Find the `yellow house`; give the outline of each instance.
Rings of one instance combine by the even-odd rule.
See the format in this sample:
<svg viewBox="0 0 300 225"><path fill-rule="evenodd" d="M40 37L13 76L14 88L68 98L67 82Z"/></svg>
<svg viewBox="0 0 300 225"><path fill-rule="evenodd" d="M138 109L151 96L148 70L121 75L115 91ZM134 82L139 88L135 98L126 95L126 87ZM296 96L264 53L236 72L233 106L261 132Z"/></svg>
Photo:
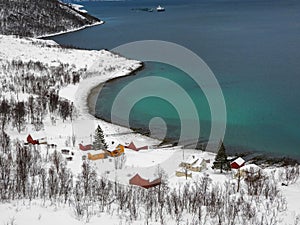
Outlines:
<svg viewBox="0 0 300 225"><path fill-rule="evenodd" d="M191 155L188 159L182 162L181 162L179 166L185 168L189 169L190 168L191 168L193 164L195 164L198 160L198 159L195 155Z"/></svg>
<svg viewBox="0 0 300 225"><path fill-rule="evenodd" d="M195 164L191 165L192 166L188 169L195 172L200 172L207 169L207 165L205 160L204 159L200 159L200 157Z"/></svg>
<svg viewBox="0 0 300 225"><path fill-rule="evenodd" d="M91 160L95 160L107 158L107 154L105 153L94 154L88 153L88 159Z"/></svg>
<svg viewBox="0 0 300 225"><path fill-rule="evenodd" d="M178 177L188 177L192 178L192 173L187 170L183 168L178 168L180 169L176 170L175 175Z"/></svg>
<svg viewBox="0 0 300 225"><path fill-rule="evenodd" d="M120 144L116 147L116 149L112 151L106 150L107 154L112 157L117 157L123 154L124 152L124 146Z"/></svg>
<svg viewBox="0 0 300 225"><path fill-rule="evenodd" d="M206 160L205 160L201 158L196 155L192 154L186 161L181 162L179 166L195 172L200 172L204 170L205 169L207 169L207 165Z"/></svg>

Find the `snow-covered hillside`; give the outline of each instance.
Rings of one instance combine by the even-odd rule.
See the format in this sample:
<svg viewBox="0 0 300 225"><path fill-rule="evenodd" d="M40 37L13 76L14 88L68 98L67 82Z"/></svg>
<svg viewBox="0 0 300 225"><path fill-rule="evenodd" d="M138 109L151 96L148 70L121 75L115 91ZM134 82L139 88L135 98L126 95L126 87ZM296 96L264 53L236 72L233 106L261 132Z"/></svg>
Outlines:
<svg viewBox="0 0 300 225"><path fill-rule="evenodd" d="M23 36L38 36L63 32L80 28L91 25L100 24L100 20L88 14L84 11L78 9L78 7L74 7L56 0L38 0L40 1L30 0L19 1L13 0L0 0L0 34L12 35L11 34Z"/></svg>
<svg viewBox="0 0 300 225"><path fill-rule="evenodd" d="M123 67L132 70L140 66L139 61L129 60L104 50L97 51L95 50L81 50L61 47L53 41L30 38L18 38L14 36L10 36L0 35L0 58L2 62L16 61L20 60L25 63L30 61L37 62L50 66L56 66L61 63L66 64L70 67L74 67L74 70L84 70L90 72L99 72L99 74L106 75L104 72L110 74L123 69Z"/></svg>

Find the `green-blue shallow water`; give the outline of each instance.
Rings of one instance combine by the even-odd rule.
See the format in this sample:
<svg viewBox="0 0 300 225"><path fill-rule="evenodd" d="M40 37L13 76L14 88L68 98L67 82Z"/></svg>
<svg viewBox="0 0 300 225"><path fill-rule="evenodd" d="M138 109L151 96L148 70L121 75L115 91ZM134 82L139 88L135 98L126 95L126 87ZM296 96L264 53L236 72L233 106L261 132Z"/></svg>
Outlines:
<svg viewBox="0 0 300 225"><path fill-rule="evenodd" d="M249 84L241 82L229 82L225 79L220 82L227 106L227 126L225 138L225 142L233 151L257 151L275 155L276 156L287 156L299 158L299 153L296 146L300 146L299 129L300 124L297 115L287 114L287 109L289 109L292 103L287 100L286 96L281 96L277 89L268 89L262 88L260 81L254 81ZM211 113L206 99L200 88L182 71L169 65L155 62L146 62L143 70L134 75L114 80L106 84L100 93L98 99L96 106L96 115L107 120L111 119L111 108L114 101L119 92L134 80L144 77L151 76L160 76L174 81L180 85L191 97L198 111L201 129L200 141L207 140L209 135L211 124L210 126ZM125 97L128 101L135 95L141 96L141 100L132 109L130 115L130 126L134 128L139 128L148 129L149 123L152 118L157 117L163 118L168 125L168 130L167 137L176 140L180 133L180 120L184 120L189 119L189 115L179 116L175 106L160 98L150 97L143 98L142 86L141 89L132 90L131 94ZM167 88L161 89L157 84L152 83L153 88L159 97L166 91L173 91ZM179 98L182 104L185 105L185 99L181 99L174 91L174 98ZM122 102L126 105L127 101ZM272 100L276 97L276 101ZM121 118L125 120L128 118Z"/></svg>

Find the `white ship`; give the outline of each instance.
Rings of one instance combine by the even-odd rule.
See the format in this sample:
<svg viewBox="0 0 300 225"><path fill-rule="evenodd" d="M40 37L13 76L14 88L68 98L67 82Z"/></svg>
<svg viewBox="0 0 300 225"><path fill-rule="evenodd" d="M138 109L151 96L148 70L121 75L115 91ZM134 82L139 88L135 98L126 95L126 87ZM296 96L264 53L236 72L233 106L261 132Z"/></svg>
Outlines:
<svg viewBox="0 0 300 225"><path fill-rule="evenodd" d="M159 4L157 8L156 7L157 12L160 12L165 11L165 8L160 6Z"/></svg>

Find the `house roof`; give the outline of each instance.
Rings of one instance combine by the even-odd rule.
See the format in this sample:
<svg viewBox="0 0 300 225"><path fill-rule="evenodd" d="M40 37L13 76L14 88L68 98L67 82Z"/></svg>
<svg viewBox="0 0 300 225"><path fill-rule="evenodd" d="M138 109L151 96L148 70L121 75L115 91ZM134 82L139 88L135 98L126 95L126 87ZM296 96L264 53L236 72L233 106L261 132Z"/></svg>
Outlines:
<svg viewBox="0 0 300 225"><path fill-rule="evenodd" d="M131 141L129 145L125 147L131 149L136 151L137 149L134 143Z"/></svg>
<svg viewBox="0 0 300 225"><path fill-rule="evenodd" d="M245 160L240 157L239 157L236 159L231 163L235 163L239 165L240 166L244 164L245 162Z"/></svg>
<svg viewBox="0 0 300 225"><path fill-rule="evenodd" d="M203 160L205 163L205 160L201 158L199 158L199 159L193 166L195 167L202 166Z"/></svg>
<svg viewBox="0 0 300 225"><path fill-rule="evenodd" d="M197 157L197 156L193 154L194 155L190 155L188 159L183 161L185 163L189 164L193 164L198 161L199 161L199 157Z"/></svg>
<svg viewBox="0 0 300 225"><path fill-rule="evenodd" d="M125 146L127 148L131 149L135 151L144 150L148 149L148 146L136 147L136 146L132 140L129 145Z"/></svg>
<svg viewBox="0 0 300 225"><path fill-rule="evenodd" d="M132 184L147 188L158 185L161 183L161 179L159 178L156 179L151 181L147 180L143 178L138 174L136 174L136 175L132 177L129 181L130 184Z"/></svg>
<svg viewBox="0 0 300 225"><path fill-rule="evenodd" d="M187 170L182 167L180 167L176 169L176 172L180 172L185 173L186 171Z"/></svg>

